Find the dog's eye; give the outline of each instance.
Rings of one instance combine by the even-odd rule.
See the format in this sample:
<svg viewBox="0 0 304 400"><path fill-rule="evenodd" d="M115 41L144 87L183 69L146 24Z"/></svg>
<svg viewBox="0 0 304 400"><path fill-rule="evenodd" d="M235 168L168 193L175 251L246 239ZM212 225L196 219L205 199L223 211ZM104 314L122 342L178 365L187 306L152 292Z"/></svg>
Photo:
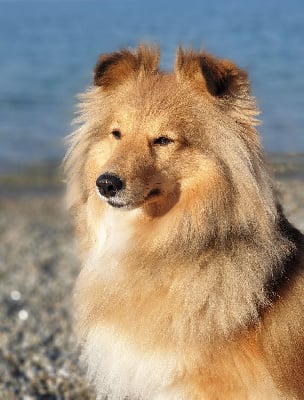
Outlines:
<svg viewBox="0 0 304 400"><path fill-rule="evenodd" d="M121 137L121 132L118 130L116 129L111 132L112 136L116 139L120 139Z"/></svg>
<svg viewBox="0 0 304 400"><path fill-rule="evenodd" d="M165 137L161 137L154 139L153 144L156 145L162 146L166 146L173 142L173 140L169 138Z"/></svg>

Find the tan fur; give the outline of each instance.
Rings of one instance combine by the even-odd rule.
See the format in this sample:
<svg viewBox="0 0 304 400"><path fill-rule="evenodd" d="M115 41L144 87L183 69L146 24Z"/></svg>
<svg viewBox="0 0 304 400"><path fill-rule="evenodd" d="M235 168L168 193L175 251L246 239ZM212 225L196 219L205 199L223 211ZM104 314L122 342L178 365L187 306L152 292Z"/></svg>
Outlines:
<svg viewBox="0 0 304 400"><path fill-rule="evenodd" d="M250 91L246 73L227 60L219 60L206 53L179 49L174 73L158 72L159 53L157 49L141 45L135 52L126 50L101 56L95 69L94 86L81 96L79 127L69 138L69 149L65 162L68 181L68 202L74 216L84 264L75 288L76 326L90 380L95 384L99 399L108 394L110 399L195 399L225 400L304 399L303 302L303 237L284 217L273 190L272 182L264 162L258 134L255 128L257 111ZM97 194L96 179L106 171L122 178L126 185L118 199L125 207L115 209ZM170 142L161 147L156 140L162 136ZM121 138L112 136L113 131L120 132Z"/></svg>

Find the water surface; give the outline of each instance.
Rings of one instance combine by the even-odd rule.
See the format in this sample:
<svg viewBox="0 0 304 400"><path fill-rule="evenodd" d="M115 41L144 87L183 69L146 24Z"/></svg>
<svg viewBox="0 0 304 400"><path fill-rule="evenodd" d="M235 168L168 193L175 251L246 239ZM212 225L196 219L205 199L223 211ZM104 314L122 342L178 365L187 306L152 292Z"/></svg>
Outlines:
<svg viewBox="0 0 304 400"><path fill-rule="evenodd" d="M177 44L191 45L196 48L202 47L219 56L232 59L249 72L255 94L261 109L263 142L266 149L272 152L304 152L304 78L304 2L300 0L276 0L245 2L241 0L229 1L223 0L210 2L198 0L153 1L133 0L71 1L32 0L0 2L0 154L0 168L6 168L61 158L64 151L62 139L71 129L69 123L73 116L76 93L82 91L91 82L92 70L99 53L106 52L125 46L134 46L142 40L160 43L162 50L162 68L171 68Z"/></svg>

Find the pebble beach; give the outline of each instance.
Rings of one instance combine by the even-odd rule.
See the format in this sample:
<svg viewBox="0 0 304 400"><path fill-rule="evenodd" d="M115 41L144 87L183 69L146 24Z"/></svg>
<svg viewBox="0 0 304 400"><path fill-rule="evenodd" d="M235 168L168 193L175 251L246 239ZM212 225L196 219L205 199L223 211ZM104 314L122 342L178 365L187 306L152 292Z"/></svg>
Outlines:
<svg viewBox="0 0 304 400"><path fill-rule="evenodd" d="M78 366L78 353L73 332L71 306L73 285L80 268L75 250L71 225L64 204L64 186L56 173L41 174L38 169L22 176L10 176L0 177L0 325L0 400L64 400L84 400L95 399L94 392L86 385L85 372ZM304 230L304 156L293 159L273 158L273 164L278 188L285 212L290 219L299 229Z"/></svg>

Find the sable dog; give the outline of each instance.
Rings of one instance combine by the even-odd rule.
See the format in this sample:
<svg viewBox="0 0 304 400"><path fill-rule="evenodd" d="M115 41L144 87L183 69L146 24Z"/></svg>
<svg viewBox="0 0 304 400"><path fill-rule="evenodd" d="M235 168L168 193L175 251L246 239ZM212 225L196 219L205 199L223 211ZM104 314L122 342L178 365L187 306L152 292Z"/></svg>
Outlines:
<svg viewBox="0 0 304 400"><path fill-rule="evenodd" d="M286 219L278 202L271 180L264 163L258 134L255 128L257 111L254 100L250 95L247 74L229 61L217 59L204 52L178 50L174 73L165 73L158 70L159 50L142 45L134 51L124 50L101 56L95 69L94 86L81 96L79 127L70 137L70 146L65 163L68 181L68 197L80 241L83 264L75 289L76 323L89 378L96 387L98 398L107 395L109 399L219 400L304 399L304 317L303 236Z"/></svg>

